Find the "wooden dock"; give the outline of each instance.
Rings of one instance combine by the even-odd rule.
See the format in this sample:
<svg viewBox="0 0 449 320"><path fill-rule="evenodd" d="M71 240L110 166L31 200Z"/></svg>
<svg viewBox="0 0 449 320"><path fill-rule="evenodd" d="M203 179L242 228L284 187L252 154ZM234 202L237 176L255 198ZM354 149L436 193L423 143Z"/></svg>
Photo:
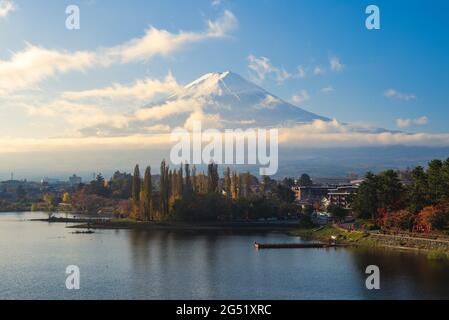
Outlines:
<svg viewBox="0 0 449 320"><path fill-rule="evenodd" d="M345 247L349 246L345 244L341 244L331 243L330 244L324 243L291 243L271 244L267 244L257 243L257 242L254 244L256 249L304 249L325 248L330 248Z"/></svg>

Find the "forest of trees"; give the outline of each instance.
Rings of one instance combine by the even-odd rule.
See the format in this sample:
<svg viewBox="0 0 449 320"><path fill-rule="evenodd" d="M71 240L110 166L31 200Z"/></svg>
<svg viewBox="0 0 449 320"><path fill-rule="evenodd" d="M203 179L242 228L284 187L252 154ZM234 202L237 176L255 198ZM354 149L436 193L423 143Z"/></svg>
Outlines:
<svg viewBox="0 0 449 320"><path fill-rule="evenodd" d="M139 165L135 166L133 175L117 172L113 175L110 181L106 181L100 173L90 184L79 186L76 191L71 194L68 201L75 210L86 212L95 212L106 207L111 207L122 216L141 221L164 221L168 220L185 221L215 221L248 220L273 217L284 218L297 215L301 209L294 204L295 196L289 186L264 177L260 184L256 177L247 172L243 173L226 168L222 178L220 178L217 165L212 163L208 165L207 172L197 172L196 167L186 164L176 169L171 169L163 160L160 167L160 174L153 176L150 166L146 168L142 177Z"/></svg>
<svg viewBox="0 0 449 320"><path fill-rule="evenodd" d="M352 200L352 208L358 218L374 220L380 227L395 228L412 231L428 232L446 228L449 222L449 157L446 161L436 160L430 161L427 170L420 166L407 173L404 178L408 183L403 184L398 173L392 170L388 170L376 175L368 172L364 181L360 186L357 193Z"/></svg>

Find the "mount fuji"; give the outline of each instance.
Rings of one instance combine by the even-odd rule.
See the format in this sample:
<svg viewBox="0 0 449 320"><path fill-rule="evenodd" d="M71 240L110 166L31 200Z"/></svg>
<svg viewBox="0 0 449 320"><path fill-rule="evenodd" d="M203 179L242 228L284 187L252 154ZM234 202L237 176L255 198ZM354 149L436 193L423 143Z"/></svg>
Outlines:
<svg viewBox="0 0 449 320"><path fill-rule="evenodd" d="M330 119L315 114L293 105L270 93L257 85L230 71L219 73L209 73L204 75L186 86L179 92L168 97L162 104L183 100L186 101L196 101L200 102L202 112L207 115L213 115L220 119L224 126L228 128L237 127L272 127L287 126L297 124L309 123L315 120L331 121ZM178 116L176 122L185 120L185 116ZM151 108L151 105L146 107Z"/></svg>
<svg viewBox="0 0 449 320"><path fill-rule="evenodd" d="M81 133L88 136L116 136L140 133L155 133L162 129L166 131L178 127L188 127L189 120L201 120L203 127L216 128L218 129L288 127L293 125L310 123L316 120L331 121L331 119L315 114L289 103L237 74L229 71L219 73L208 73L187 85L178 89L163 99L146 105L126 115L128 122L127 126L118 128L107 124L103 124L82 129Z"/></svg>

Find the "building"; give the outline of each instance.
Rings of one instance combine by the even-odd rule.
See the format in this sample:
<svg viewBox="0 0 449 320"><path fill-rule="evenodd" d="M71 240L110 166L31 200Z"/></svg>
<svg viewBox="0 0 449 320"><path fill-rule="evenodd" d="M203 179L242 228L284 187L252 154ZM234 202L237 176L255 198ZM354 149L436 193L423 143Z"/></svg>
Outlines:
<svg viewBox="0 0 449 320"><path fill-rule="evenodd" d="M339 186L336 188L329 191L328 198L329 206L333 206L348 209L350 209L350 198L352 194L356 193L359 186L358 184L350 184L352 185L347 185Z"/></svg>
<svg viewBox="0 0 449 320"><path fill-rule="evenodd" d="M72 187L76 186L82 183L82 178L77 176L77 175L74 174L73 176L69 177L69 182Z"/></svg>
<svg viewBox="0 0 449 320"><path fill-rule="evenodd" d="M328 196L329 191L336 187L334 186L296 186L291 189L295 193L296 201L301 204L306 204L313 205L317 203L321 203L322 199Z"/></svg>

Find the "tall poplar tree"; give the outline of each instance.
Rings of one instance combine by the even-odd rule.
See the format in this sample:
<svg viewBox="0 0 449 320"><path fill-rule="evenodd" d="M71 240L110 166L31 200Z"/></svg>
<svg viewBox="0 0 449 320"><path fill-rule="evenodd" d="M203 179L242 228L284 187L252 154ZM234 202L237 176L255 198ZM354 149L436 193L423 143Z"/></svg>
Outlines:
<svg viewBox="0 0 449 320"><path fill-rule="evenodd" d="M153 220L152 213L152 183L151 168L152 167L148 166L145 171L143 186L143 199L144 217L145 221L148 221Z"/></svg>
<svg viewBox="0 0 449 320"><path fill-rule="evenodd" d="M230 169L231 168L227 167L225 172L224 183L224 189L228 198L230 198L232 197L231 190L231 182Z"/></svg>
<svg viewBox="0 0 449 320"><path fill-rule="evenodd" d="M139 209L140 201L141 181L139 166L140 165L136 165L134 169L133 181L132 186L132 196L134 211L136 218L140 215L138 213Z"/></svg>

